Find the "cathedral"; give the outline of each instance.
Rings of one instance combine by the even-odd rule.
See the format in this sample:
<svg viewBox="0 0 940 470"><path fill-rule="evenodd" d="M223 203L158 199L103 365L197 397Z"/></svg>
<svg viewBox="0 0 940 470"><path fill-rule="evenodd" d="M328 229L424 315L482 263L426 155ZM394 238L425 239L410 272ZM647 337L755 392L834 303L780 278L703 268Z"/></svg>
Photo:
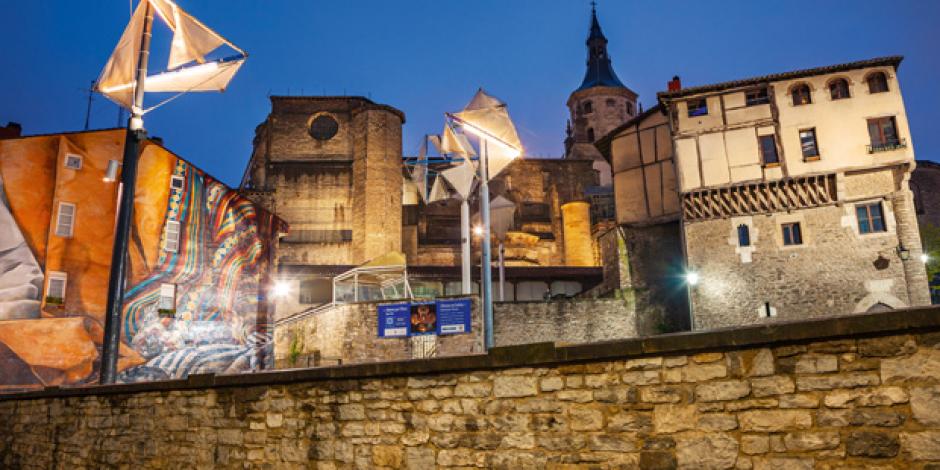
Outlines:
<svg viewBox="0 0 940 470"><path fill-rule="evenodd" d="M331 279L338 274L391 251L404 254L414 295L433 297L460 293L460 203L454 199L430 202L417 195L402 154L402 129L406 113L363 97L343 96L272 96L271 114L257 127L253 152L240 187L243 194L286 219L292 230L281 242L277 276L290 284L291 294L278 301L278 317L284 318L331 301ZM505 282L497 288L499 301L543 300L550 297L584 295L596 296L608 293L598 240L611 229L614 217L611 167L593 143L637 114L637 95L620 81L613 68L596 12L592 10L587 41L587 66L583 79L567 100L570 116L564 158L519 158L490 182L492 204L501 204L509 214L509 229L497 240L505 263ZM473 239L473 263L480 264L480 240ZM478 269L474 269L473 291L479 290ZM474 213L480 201L471 200Z"/></svg>

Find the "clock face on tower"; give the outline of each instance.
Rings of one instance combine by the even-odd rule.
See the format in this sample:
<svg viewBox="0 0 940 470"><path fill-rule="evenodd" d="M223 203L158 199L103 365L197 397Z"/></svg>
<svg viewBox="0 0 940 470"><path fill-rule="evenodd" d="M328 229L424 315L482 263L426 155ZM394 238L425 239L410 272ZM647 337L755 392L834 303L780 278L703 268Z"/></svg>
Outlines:
<svg viewBox="0 0 940 470"><path fill-rule="evenodd" d="M320 141L326 141L331 139L337 134L339 127L338 122L330 116L324 114L316 117L310 123L308 131L311 137Z"/></svg>

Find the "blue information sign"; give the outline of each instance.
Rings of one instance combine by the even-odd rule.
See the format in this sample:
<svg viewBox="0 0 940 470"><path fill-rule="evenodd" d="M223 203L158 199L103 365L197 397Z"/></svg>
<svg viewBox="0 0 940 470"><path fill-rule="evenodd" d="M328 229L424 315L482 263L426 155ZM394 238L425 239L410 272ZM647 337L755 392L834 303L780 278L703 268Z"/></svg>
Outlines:
<svg viewBox="0 0 940 470"><path fill-rule="evenodd" d="M471 329L471 299L445 299L437 300L437 333L441 335L470 333Z"/></svg>
<svg viewBox="0 0 940 470"><path fill-rule="evenodd" d="M410 303L400 303L396 304L378 305L378 336L387 338L394 337L409 337Z"/></svg>

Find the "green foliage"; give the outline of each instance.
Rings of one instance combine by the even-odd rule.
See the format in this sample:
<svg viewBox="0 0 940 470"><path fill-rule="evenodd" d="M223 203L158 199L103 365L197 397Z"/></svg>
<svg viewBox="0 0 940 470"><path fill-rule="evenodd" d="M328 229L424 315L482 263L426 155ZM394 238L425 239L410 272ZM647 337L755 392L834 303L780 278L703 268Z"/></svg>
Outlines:
<svg viewBox="0 0 940 470"><path fill-rule="evenodd" d="M174 317L176 313L176 309L158 309L158 315L161 317Z"/></svg>
<svg viewBox="0 0 940 470"><path fill-rule="evenodd" d="M931 290L940 290L940 285L934 285L932 281L940 272L940 228L930 223L925 223L920 226L921 238L924 251L929 257L926 264L926 268L928 279L931 283Z"/></svg>
<svg viewBox="0 0 940 470"><path fill-rule="evenodd" d="M64 299L60 297L47 296L45 299L46 304L51 305L55 305L59 306L64 305Z"/></svg>
<svg viewBox="0 0 940 470"><path fill-rule="evenodd" d="M296 362L299 357L301 352L300 347L299 337L297 335L293 336L293 337L289 346L289 353L288 357L289 361L292 366L296 364Z"/></svg>

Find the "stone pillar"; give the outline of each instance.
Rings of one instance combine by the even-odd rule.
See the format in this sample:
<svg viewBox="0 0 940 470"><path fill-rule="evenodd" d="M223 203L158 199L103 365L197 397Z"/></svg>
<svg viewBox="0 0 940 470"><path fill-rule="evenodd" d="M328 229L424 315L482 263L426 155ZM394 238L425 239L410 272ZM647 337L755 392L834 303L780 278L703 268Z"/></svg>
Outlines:
<svg viewBox="0 0 940 470"><path fill-rule="evenodd" d="M593 241L591 234L590 207L589 203L582 201L568 202L561 206L563 225L563 231L565 262L566 266L595 266L594 258Z"/></svg>
<svg viewBox="0 0 940 470"><path fill-rule="evenodd" d="M928 282L925 266L921 259L923 252L918 225L914 209L913 196L908 187L909 174L906 174L900 190L892 194L889 198L892 204L897 226L897 235L900 243L909 253L908 260L902 260L910 306L923 306L931 304Z"/></svg>
<svg viewBox="0 0 940 470"><path fill-rule="evenodd" d="M390 251L401 251L402 241L402 188L401 118L391 111L380 109L367 109L354 113L353 120L354 137L353 146L353 261L358 264L382 255Z"/></svg>

